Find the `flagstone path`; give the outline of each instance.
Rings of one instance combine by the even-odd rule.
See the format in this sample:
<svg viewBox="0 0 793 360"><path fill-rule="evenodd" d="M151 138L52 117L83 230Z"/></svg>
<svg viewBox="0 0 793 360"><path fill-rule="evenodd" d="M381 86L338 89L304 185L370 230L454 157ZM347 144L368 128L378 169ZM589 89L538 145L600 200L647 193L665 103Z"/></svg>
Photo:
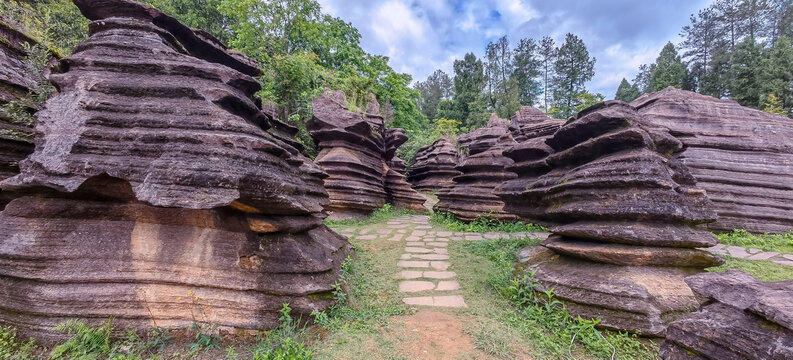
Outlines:
<svg viewBox="0 0 793 360"><path fill-rule="evenodd" d="M776 252L763 252L762 250L737 246L719 244L707 250L713 253L721 255L728 255L735 258L754 260L768 260L781 265L793 266L793 254L783 254Z"/></svg>

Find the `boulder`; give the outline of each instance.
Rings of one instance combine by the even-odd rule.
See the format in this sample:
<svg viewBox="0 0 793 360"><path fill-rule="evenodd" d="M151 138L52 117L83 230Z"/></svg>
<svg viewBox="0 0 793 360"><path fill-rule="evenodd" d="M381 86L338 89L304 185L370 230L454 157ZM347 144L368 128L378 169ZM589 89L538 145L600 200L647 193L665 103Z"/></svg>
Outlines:
<svg viewBox="0 0 793 360"><path fill-rule="evenodd" d="M20 174L0 183L3 190L15 190L25 196L12 201L0 215L0 322L18 327L21 332L47 340L65 336L52 330L52 326L75 317L95 326L112 317L117 327L147 330L151 327L187 328L195 322L218 325L226 329L268 329L278 326L281 306L288 302L297 316L308 317L312 311L326 309L334 303L333 291L350 244L322 224L324 206L330 202L322 184L324 173L277 133L273 119L261 111L253 97L261 86L252 76L259 74L250 60L228 50L202 32L193 31L167 15L146 5L127 0L74 0L90 21L90 38L81 43L50 78L61 91L37 115L39 136L34 153L20 164Z"/></svg>
<svg viewBox="0 0 793 360"><path fill-rule="evenodd" d="M564 124L564 120L550 118L545 113L538 109L530 106L522 106L511 118L509 129L515 141L521 143L534 138L543 137L552 135Z"/></svg>
<svg viewBox="0 0 793 360"><path fill-rule="evenodd" d="M504 211L504 202L495 194L495 189L503 182L515 177L514 173L507 171L506 167L512 164L512 160L501 153L516 143L507 128L507 120L499 119L494 113L486 127L460 136L460 145L467 147L468 155L456 168L461 174L454 177L452 184L438 190L437 194L439 201L434 207L436 211L449 213L459 220L464 221L473 221L479 218L489 218L501 221L512 221L516 219L514 215Z"/></svg>
<svg viewBox="0 0 793 360"><path fill-rule="evenodd" d="M703 268L723 264L722 259L698 248L713 246L718 242L712 235L696 225L713 221L716 216L704 191L696 187L696 182L676 157L683 149L683 145L664 129L646 122L632 105L616 101L609 101L584 110L549 137L537 137L516 145L503 153L515 161L508 169L518 176L503 183L498 193L505 203L505 210L531 222L548 224L552 234L541 244L558 256L533 257L536 261L525 264L542 286L538 290L554 289L554 294L565 303L572 316L601 319L599 326L611 329L624 330L649 336L664 336L668 321L699 306L696 298L684 281L684 277L701 272Z"/></svg>
<svg viewBox="0 0 793 360"><path fill-rule="evenodd" d="M432 144L421 148L417 151L412 165L408 174L407 179L416 189L423 191L433 191L452 184L454 177L461 173L456 168L459 157L457 146L452 140L444 137L436 141Z"/></svg>
<svg viewBox="0 0 793 360"><path fill-rule="evenodd" d="M330 213L331 218L361 218L367 216L387 203L400 207L423 212L423 198L413 190L405 180L402 172L394 171L389 165L395 158L396 151L407 139L403 129L387 129L376 100L371 98L363 115L349 111L345 105L345 94L341 91L327 90L312 102L314 115L306 127L320 150L315 162L330 176L324 182L330 197L330 203L326 208Z"/></svg>
<svg viewBox="0 0 793 360"><path fill-rule="evenodd" d="M27 97L31 88L37 86L37 80L42 74L35 74L33 69L23 62L27 55L26 48L22 45L32 46L37 43L15 27L6 19L0 16L0 107L12 102L16 102ZM19 173L19 162L32 153L34 148L33 139L35 135L34 125L33 121L25 121L15 117L0 108L0 182ZM15 196L11 193L0 191L0 211ZM25 111L31 112L35 110L25 107Z"/></svg>
<svg viewBox="0 0 793 360"><path fill-rule="evenodd" d="M720 231L730 231L734 229L745 229L752 232L772 232L779 233L793 230L793 141L793 119L744 107L733 101L723 100L670 87L658 92L644 95L632 102L644 119L652 124L667 128L671 134L684 144L685 149L679 156L680 161L688 167L702 189L706 190L719 217L716 222L708 224L709 229Z"/></svg>
<svg viewBox="0 0 793 360"><path fill-rule="evenodd" d="M706 273L692 276L685 279L694 292L707 301L701 309L671 323L668 328L666 338L661 347L661 358L668 360L687 359L788 359L793 358L793 306L790 299L793 298L793 281L771 282L761 282L744 271L733 270L721 273Z"/></svg>

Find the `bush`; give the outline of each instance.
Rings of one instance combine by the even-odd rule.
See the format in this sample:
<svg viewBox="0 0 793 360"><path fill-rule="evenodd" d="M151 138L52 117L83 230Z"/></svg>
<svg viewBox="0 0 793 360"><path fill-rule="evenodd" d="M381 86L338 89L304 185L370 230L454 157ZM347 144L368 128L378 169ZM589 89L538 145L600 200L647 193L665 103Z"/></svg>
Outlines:
<svg viewBox="0 0 793 360"><path fill-rule="evenodd" d="M485 216L479 218L474 221L466 223L455 219L451 214L445 213L433 213L430 219L430 223L443 226L452 231L469 232L506 232L510 233L515 232L547 232L546 228L538 225L519 222L504 222Z"/></svg>

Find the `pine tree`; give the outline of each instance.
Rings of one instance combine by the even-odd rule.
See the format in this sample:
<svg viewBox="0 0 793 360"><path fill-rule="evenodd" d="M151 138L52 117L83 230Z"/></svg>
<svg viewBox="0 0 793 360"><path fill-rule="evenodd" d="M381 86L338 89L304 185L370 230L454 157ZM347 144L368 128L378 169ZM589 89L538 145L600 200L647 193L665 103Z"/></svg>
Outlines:
<svg viewBox="0 0 793 360"><path fill-rule="evenodd" d="M454 91L455 95L454 102L457 118L454 119L463 122L463 126L473 129L482 124L482 114L486 112L486 108L482 94L485 84L485 80L482 61L478 59L473 53L467 53L462 60L455 60L454 65L455 76L454 79Z"/></svg>
<svg viewBox="0 0 793 360"><path fill-rule="evenodd" d="M626 102L630 102L634 100L640 96L639 89L635 86L631 84L624 78L623 78L618 88L615 96L615 100L618 100Z"/></svg>
<svg viewBox="0 0 793 360"><path fill-rule="evenodd" d="M541 84L536 80L541 74L541 60L537 57L538 47L534 40L528 38L520 40L519 44L514 51L514 68L513 77L517 83L518 95L518 100L521 105L526 105L531 106L538 102L541 91Z"/></svg>
<svg viewBox="0 0 793 360"><path fill-rule="evenodd" d="M780 115L784 116L788 116L788 112L783 109L781 101L772 93L767 96L765 101L763 111L768 113Z"/></svg>
<svg viewBox="0 0 793 360"><path fill-rule="evenodd" d="M541 41L538 49L539 59L541 63L541 68L540 68L542 80L543 104L545 112L548 113L551 103L553 91L554 66L558 52L553 39L546 35Z"/></svg>
<svg viewBox="0 0 793 360"><path fill-rule="evenodd" d="M695 91L703 91L702 89L709 86L712 81L713 71L711 62L713 59L712 55L721 42L720 35L718 31L715 11L711 7L698 12L696 18L693 14L690 18L691 24L684 27L680 35L685 39L680 45L682 52L682 58L687 59L687 64L691 69L690 74L692 81L691 89Z"/></svg>
<svg viewBox="0 0 793 360"><path fill-rule="evenodd" d="M559 49L555 65L554 90L554 106L559 109L558 116L567 117L572 116L575 112L576 107L579 105L579 95L585 92L585 83L594 77L594 70L595 58L590 58L589 53L583 41L569 32L566 36L565 42Z"/></svg>
<svg viewBox="0 0 793 360"><path fill-rule="evenodd" d="M420 92L421 96L419 107L422 113L429 119L434 119L437 114L438 104L443 100L448 100L452 98L453 94L453 81L446 73L441 70L435 70L425 81L417 83L415 87Z"/></svg>
<svg viewBox="0 0 793 360"><path fill-rule="evenodd" d="M774 94L781 103L782 107L787 110L793 109L793 45L788 38L784 37L779 39L775 47L767 51L767 55L763 57L761 63L760 74L761 92L764 94Z"/></svg>
<svg viewBox="0 0 793 360"><path fill-rule="evenodd" d="M754 39L749 38L736 47L731 59L730 66L730 80L729 87L730 97L741 105L756 108L760 107L761 88L760 67L762 60L762 47L756 43Z"/></svg>
<svg viewBox="0 0 793 360"><path fill-rule="evenodd" d="M633 81L634 86L636 87L640 94L647 93L649 89L651 76L656 66L655 64L643 64L639 66L639 71Z"/></svg>
<svg viewBox="0 0 793 360"><path fill-rule="evenodd" d="M672 86L681 89L686 89L687 68L682 62L673 44L669 41L661 51L655 63L655 69L651 72L649 87L649 92L653 92L661 90L669 86Z"/></svg>

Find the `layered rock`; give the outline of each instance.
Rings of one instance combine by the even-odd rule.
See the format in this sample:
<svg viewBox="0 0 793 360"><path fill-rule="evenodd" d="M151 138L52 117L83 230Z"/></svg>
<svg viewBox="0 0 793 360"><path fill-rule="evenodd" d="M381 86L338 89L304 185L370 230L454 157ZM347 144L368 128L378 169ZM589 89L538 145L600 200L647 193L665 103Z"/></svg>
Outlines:
<svg viewBox="0 0 793 360"><path fill-rule="evenodd" d="M78 0L74 2L90 21L90 39L78 45L73 54L61 61L63 72L49 76L62 92L48 101L38 116L36 151L20 164L21 174L0 183L4 190L16 190L26 195L12 201L0 215L0 320L41 338L57 337L51 327L70 318L81 318L94 325L112 317L117 326L144 330L152 326L187 328L194 322L217 324L224 328L265 329L279 325L279 310L285 302L303 317L333 305L332 291L350 244L322 224L323 206L330 202L322 186L323 173L295 148L264 129L275 131L271 119L261 111L252 97L261 85L252 77L259 72L250 60L230 51L204 33L191 30L169 16L150 7L127 0Z"/></svg>
<svg viewBox="0 0 793 360"><path fill-rule="evenodd" d="M530 106L522 106L511 118L509 128L514 140L520 143L539 137L543 137L552 135L563 125L565 121L548 117L545 113L540 110Z"/></svg>
<svg viewBox="0 0 793 360"><path fill-rule="evenodd" d="M407 179L416 189L424 191L430 191L437 190L452 184L452 179L461 173L455 168L459 158L457 146L450 140L444 137L436 141L432 144L421 148L417 151L410 169Z"/></svg>
<svg viewBox="0 0 793 360"><path fill-rule="evenodd" d="M504 211L504 203L496 194L495 190L502 182L515 178L514 173L507 171L506 167L512 164L512 160L504 156L502 152L515 144L507 127L509 122L499 118L494 114L491 118L487 127L460 136L460 145L467 147L468 155L456 168L461 174L454 177L451 185L440 189L437 193L439 201L433 208L437 211L449 213L461 221L472 221L482 217L505 221L515 220L515 216Z"/></svg>
<svg viewBox="0 0 793 360"><path fill-rule="evenodd" d="M354 218L367 216L387 203L422 212L424 199L417 193L411 189L403 174L390 168L389 162L400 162L394 158L396 151L407 139L403 129L387 129L376 100L372 98L363 114L351 112L345 107L345 94L341 91L332 91L328 90L312 102L314 116L306 127L320 150L315 162L330 176L324 182L331 201L327 208L333 218Z"/></svg>
<svg viewBox="0 0 793 360"><path fill-rule="evenodd" d="M27 55L24 44L31 46L36 43L24 34L13 27L7 20L0 16L0 107L12 102L17 102L27 97L31 88L36 86L36 79L40 78L40 74L35 74L30 67L25 65L24 60ZM19 162L33 152L34 147L33 140L35 133L32 122L20 119L0 109L0 181L15 175L19 172ZM0 211L13 198L12 194L0 191ZM33 108L28 110L33 113ZM24 110L24 106L20 110Z"/></svg>
<svg viewBox="0 0 793 360"><path fill-rule="evenodd" d="M688 359L788 359L793 358L793 307L790 302L793 297L793 281L764 283L742 271L732 270L724 273L708 273L687 277L686 281L694 292L707 300L703 308L671 323L668 328L666 340L661 345L661 358L668 360Z"/></svg>
<svg viewBox="0 0 793 360"><path fill-rule="evenodd" d="M685 149L679 157L697 180L699 186L706 190L719 216L716 222L709 224L710 229L721 231L744 229L754 232L784 232L793 230L793 141L793 119L743 107L733 101L719 99L673 88L668 88L659 92L643 96L632 102L644 119L654 124L668 128L670 132L685 145Z"/></svg>
<svg viewBox="0 0 793 360"><path fill-rule="evenodd" d="M549 224L552 235L541 245L554 253L526 266L526 271L536 271L535 277L542 285L539 290L553 289L557 298L562 299L573 316L602 319L599 326L655 336L663 336L668 322L678 315L699 307L695 297L683 280L686 276L701 272L703 268L721 264L723 260L700 249L718 244L714 236L694 225L713 221L716 217L704 191L696 187L696 183L688 171L674 156L683 150L683 145L663 129L654 127L645 122L632 106L621 102L606 102L584 111L563 126L552 137L531 139L504 152L516 162L510 168L518 177L503 184L498 193L506 203L505 209L531 221Z"/></svg>

